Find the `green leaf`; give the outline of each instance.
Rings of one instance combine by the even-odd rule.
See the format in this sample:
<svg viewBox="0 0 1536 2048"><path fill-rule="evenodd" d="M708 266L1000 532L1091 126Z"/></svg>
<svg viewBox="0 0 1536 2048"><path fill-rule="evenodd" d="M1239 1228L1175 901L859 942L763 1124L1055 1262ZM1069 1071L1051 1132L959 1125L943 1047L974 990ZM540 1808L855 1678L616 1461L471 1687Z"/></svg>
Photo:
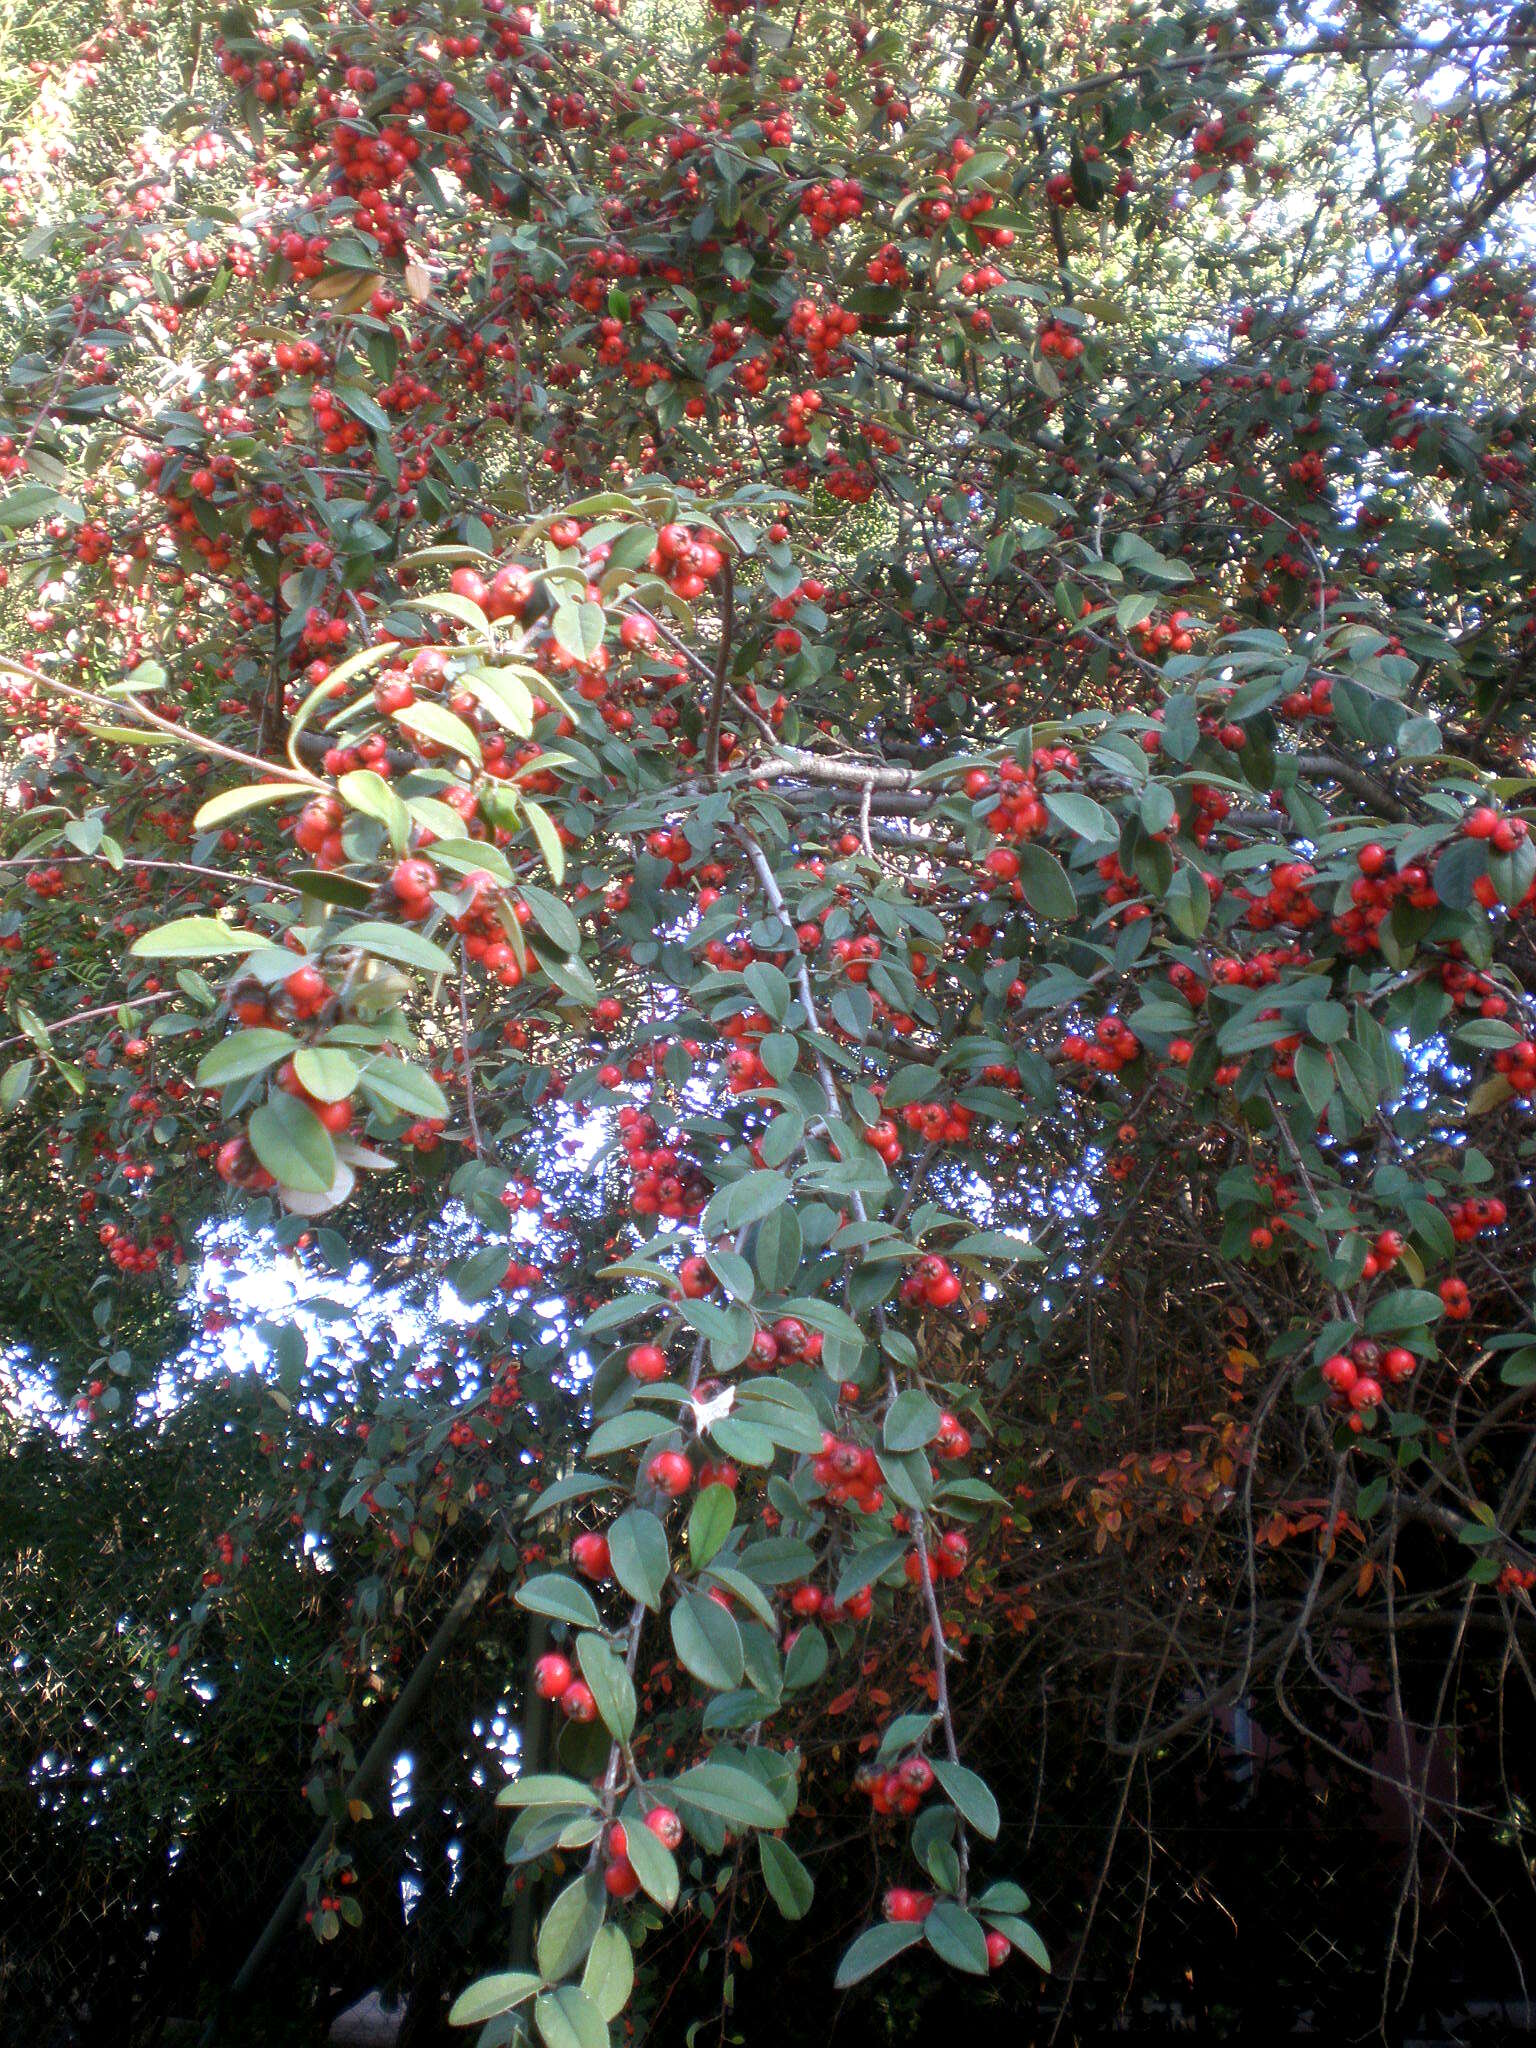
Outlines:
<svg viewBox="0 0 1536 2048"><path fill-rule="evenodd" d="M871 1975L923 1939L923 1923L883 1923L867 1930L853 1942L840 1961L834 1981L835 1989L845 1989Z"/></svg>
<svg viewBox="0 0 1536 2048"><path fill-rule="evenodd" d="M509 1971L486 1976L471 1986L456 1999L448 2014L448 2024L455 2026L478 2025L515 2009L538 1991L542 1980L537 1974L524 1971Z"/></svg>
<svg viewBox="0 0 1536 2048"><path fill-rule="evenodd" d="M1503 904L1513 910L1521 904L1536 877L1536 847L1527 837L1507 853L1489 852L1488 873Z"/></svg>
<svg viewBox="0 0 1536 2048"><path fill-rule="evenodd" d="M825 1635L813 1622L799 1629L785 1662L784 1673L784 1687L786 1691L802 1690L817 1683L826 1671L830 1655Z"/></svg>
<svg viewBox="0 0 1536 2048"><path fill-rule="evenodd" d="M687 1530L689 1560L695 1570L701 1570L719 1550L734 1524L736 1501L731 1489L721 1484L712 1484L700 1490L690 1513Z"/></svg>
<svg viewBox="0 0 1536 2048"><path fill-rule="evenodd" d="M989 1915L995 1913L1022 1913L1029 1908L1029 1897L1022 1887L1009 1880L996 1880L971 1902L977 1909Z"/></svg>
<svg viewBox="0 0 1536 2048"><path fill-rule="evenodd" d="M1049 792L1044 799L1047 810L1074 836L1092 845L1102 845L1118 841L1119 833L1112 816L1093 799L1079 792Z"/></svg>
<svg viewBox="0 0 1536 2048"><path fill-rule="evenodd" d="M533 730L533 697L523 677L512 667L491 668L480 666L462 673L456 680L464 689L468 690L501 725L520 737L527 737Z"/></svg>
<svg viewBox="0 0 1536 2048"><path fill-rule="evenodd" d="M528 1580L518 1591L515 1597L518 1604L528 1611L546 1615L579 1627L596 1629L601 1627L601 1620L594 1602L584 1587L563 1573L547 1573Z"/></svg>
<svg viewBox="0 0 1536 2048"><path fill-rule="evenodd" d="M786 1203L762 1217L758 1228L753 1255L759 1277L765 1289L772 1293L784 1293L794 1282L802 1260L804 1248L802 1226L793 1207Z"/></svg>
<svg viewBox="0 0 1536 2048"><path fill-rule="evenodd" d="M556 883L563 879L566 864L564 848L553 821L542 805L530 798L520 797L548 870Z"/></svg>
<svg viewBox="0 0 1536 2048"><path fill-rule="evenodd" d="M798 1040L791 1034L776 1032L765 1035L759 1043L758 1052L764 1066L776 1082L785 1083L798 1066L800 1048Z"/></svg>
<svg viewBox="0 0 1536 2048"><path fill-rule="evenodd" d="M998 1258L1013 1261L1038 1262L1045 1256L1039 1248L1024 1238L1011 1232L983 1231L969 1234L948 1247L949 1256L988 1258Z"/></svg>
<svg viewBox="0 0 1536 2048"><path fill-rule="evenodd" d="M1396 748L1401 758L1408 759L1430 759L1441 751L1443 743L1440 728L1433 718L1426 716L1406 718L1397 733Z"/></svg>
<svg viewBox="0 0 1536 2048"><path fill-rule="evenodd" d="M594 1940L583 1975L581 1989L606 2021L615 2021L628 2003L634 1984L634 1956L629 1942L621 1927L608 1923L601 1928Z"/></svg>
<svg viewBox="0 0 1536 2048"><path fill-rule="evenodd" d="M570 1805L598 1810L602 1802L589 1786L577 1779L556 1774L536 1773L516 1779L496 1794L497 1807L557 1807Z"/></svg>
<svg viewBox="0 0 1536 2048"><path fill-rule="evenodd" d="M33 1076L35 1062L29 1057L10 1062L0 1077L0 1118L6 1116L25 1098Z"/></svg>
<svg viewBox="0 0 1536 2048"><path fill-rule="evenodd" d="M372 396L360 386L346 381L337 381L332 387L337 399L361 423L387 440L391 437L392 428L389 416Z"/></svg>
<svg viewBox="0 0 1536 2048"><path fill-rule="evenodd" d="M537 1996L534 2007L535 2027L546 2048L609 2048L609 2030L603 2014L579 1986L567 1984Z"/></svg>
<svg viewBox="0 0 1536 2048"><path fill-rule="evenodd" d="M785 1826L788 1816L758 1778L747 1771L728 1764L713 1762L695 1766L676 1781L676 1795L707 1812L715 1814L731 1825L775 1829Z"/></svg>
<svg viewBox="0 0 1536 2048"><path fill-rule="evenodd" d="M726 1589L763 1624L764 1629L776 1636L778 1628L778 1621L771 1604L762 1590L748 1577L733 1566L716 1559L706 1569L705 1575L710 1582ZM748 1648L748 1672L750 1677L751 1657Z"/></svg>
<svg viewBox="0 0 1536 2048"><path fill-rule="evenodd" d="M303 1047L293 1056L296 1076L310 1096L326 1102L344 1101L351 1097L358 1084L359 1070L352 1056L339 1048L324 1046Z"/></svg>
<svg viewBox="0 0 1536 2048"><path fill-rule="evenodd" d="M1057 921L1063 921L1075 916L1078 906L1073 884L1061 862L1047 849L1032 841L1025 841L1014 849L1020 862L1019 878L1026 900L1038 915Z"/></svg>
<svg viewBox="0 0 1536 2048"><path fill-rule="evenodd" d="M767 1587L791 1583L807 1576L815 1569L816 1557L809 1545L798 1538L770 1537L757 1540L743 1550L736 1561L757 1584Z"/></svg>
<svg viewBox="0 0 1536 2048"><path fill-rule="evenodd" d="M325 949L355 948L393 963L435 974L453 972L456 964L450 954L423 934L407 927L374 921L366 921L342 929L328 937Z"/></svg>
<svg viewBox="0 0 1536 2048"><path fill-rule="evenodd" d="M481 873L503 886L510 886L514 879L512 867L500 849L475 839L439 837L433 840L430 848L432 860L452 874L466 877ZM430 816L443 807L431 799L416 798L411 807L421 823L421 814L431 806ZM429 822L428 830L436 830L436 825Z"/></svg>
<svg viewBox="0 0 1536 2048"><path fill-rule="evenodd" d="M81 506L40 482L29 481L13 487L0 497L0 529L14 533L41 520L63 517L75 524L81 523L85 515Z"/></svg>
<svg viewBox="0 0 1536 2048"><path fill-rule="evenodd" d="M591 661L603 644L607 616L601 606L590 602L574 603L563 597L556 604L550 627L557 644L576 661L583 664Z"/></svg>
<svg viewBox="0 0 1536 2048"><path fill-rule="evenodd" d="M730 1458L756 1467L767 1468L774 1462L776 1447L774 1436L764 1426L734 1417L728 1417L715 1424L710 1432L715 1445Z"/></svg>
<svg viewBox="0 0 1536 2048"><path fill-rule="evenodd" d="M936 1717L936 1710L900 1715L885 1727L877 1753L877 1761L883 1763L924 1741Z"/></svg>
<svg viewBox="0 0 1536 2048"><path fill-rule="evenodd" d="M841 1604L872 1583L904 1557L909 1546L903 1538L878 1538L853 1550L839 1575L834 1596L836 1603Z"/></svg>
<svg viewBox="0 0 1536 2048"><path fill-rule="evenodd" d="M1400 1331L1423 1326L1440 1318L1445 1308L1438 1294L1427 1290L1401 1288L1373 1302L1365 1317L1365 1328L1372 1334Z"/></svg>
<svg viewBox="0 0 1536 2048"><path fill-rule="evenodd" d="M654 1295L633 1293L617 1297L602 1303L586 1318L581 1327L583 1336L592 1337L623 1325L643 1313L660 1305L660 1298Z"/></svg>
<svg viewBox="0 0 1536 2048"><path fill-rule="evenodd" d="M270 942L259 933L236 930L218 918L203 916L192 916L173 921L140 936L129 949L133 956L146 959L208 958L246 954L258 950Z"/></svg>
<svg viewBox="0 0 1536 2048"><path fill-rule="evenodd" d="M605 1916L605 1894L601 1876L589 1871L567 1886L553 1902L540 1927L535 1948L538 1967L546 1981L555 1981L569 1976L583 1964Z"/></svg>
<svg viewBox="0 0 1536 2048"><path fill-rule="evenodd" d="M953 1900L938 1900L921 1926L928 1945L943 1961L970 1974L985 1976L990 1972L984 1930L979 1920Z"/></svg>
<svg viewBox="0 0 1536 2048"><path fill-rule="evenodd" d="M675 1905L679 1894L679 1876L675 1859L671 1853L639 1818L625 1817L626 1853L644 1891L667 1911Z"/></svg>
<svg viewBox="0 0 1536 2048"><path fill-rule="evenodd" d="M95 737L111 744L178 748L186 744L178 735L139 727L106 725L85 721L83 730Z"/></svg>
<svg viewBox="0 0 1536 2048"><path fill-rule="evenodd" d="M506 1245L492 1244L477 1251L451 1269L450 1281L461 1302L472 1304L489 1298L502 1283L508 1261Z"/></svg>
<svg viewBox="0 0 1536 2048"><path fill-rule="evenodd" d="M1210 917L1211 903L1209 888L1200 870L1186 864L1179 867L1168 886L1163 898L1164 908L1175 927L1186 938L1197 940L1204 933Z"/></svg>
<svg viewBox="0 0 1536 2048"><path fill-rule="evenodd" d="M445 706L429 699L416 702L393 714L396 723L432 743L464 757L477 766L482 765L482 753L477 735L468 724Z"/></svg>
<svg viewBox="0 0 1536 2048"><path fill-rule="evenodd" d="M782 1173L771 1170L752 1170L722 1191L728 1228L735 1229L767 1217L771 1212L788 1203L790 1198L790 1184Z"/></svg>
<svg viewBox="0 0 1536 2048"><path fill-rule="evenodd" d="M909 1388L899 1394L886 1414L882 1435L886 1449L898 1453L919 1450L934 1439L939 1430L941 1411L928 1394Z"/></svg>
<svg viewBox="0 0 1536 2048"><path fill-rule="evenodd" d="M531 909L538 924L560 953L570 956L580 955L581 947L581 932L576 918L565 902L543 888L523 881L519 886L520 893Z"/></svg>
<svg viewBox="0 0 1536 2048"><path fill-rule="evenodd" d="M737 1414L761 1425L784 1447L820 1453L825 1434L821 1415L810 1397L786 1379L754 1379L743 1382L737 1392Z"/></svg>
<svg viewBox="0 0 1536 2048"><path fill-rule="evenodd" d="M593 1694L603 1723L616 1740L627 1741L633 1731L637 1714L637 1705L633 1684L623 1662L601 1636L584 1632L576 1638L576 1655L582 1674Z"/></svg>
<svg viewBox="0 0 1536 2048"><path fill-rule="evenodd" d="M368 884L339 872L299 869L287 871L288 877L305 897L349 911L365 909L372 900L374 891Z"/></svg>
<svg viewBox="0 0 1536 2048"><path fill-rule="evenodd" d="M233 1082L250 1078L265 1071L295 1050L296 1042L287 1032L269 1028L254 1028L237 1032L209 1050L199 1063L195 1077L199 1086L207 1088L223 1087Z"/></svg>
<svg viewBox="0 0 1536 2048"><path fill-rule="evenodd" d="M638 523L625 529L612 541L603 588L608 588L608 580L618 570L635 570L647 561L655 546L656 533L654 528L643 523ZM631 581L631 578L616 578L621 582Z"/></svg>
<svg viewBox="0 0 1536 2048"><path fill-rule="evenodd" d="M449 1105L438 1083L425 1071L402 1060L382 1058L373 1061L360 1072L359 1080L364 1093L375 1105L402 1112L414 1119L446 1120L450 1114Z"/></svg>
<svg viewBox="0 0 1536 2048"><path fill-rule="evenodd" d="M727 1691L741 1684L744 1670L744 1656L740 1633L732 1616L710 1597L690 1592L671 1610L670 1627L673 1644L681 1664L698 1680L713 1691Z"/></svg>
<svg viewBox="0 0 1536 2048"><path fill-rule="evenodd" d="M634 1408L612 1417L593 1431L587 1442L587 1456L602 1457L645 1443L658 1434L663 1426L660 1418L641 1408Z"/></svg>
<svg viewBox="0 0 1536 2048"><path fill-rule="evenodd" d="M1382 1474L1358 1487L1355 1504L1356 1518L1362 1521L1368 1520L1380 1509L1386 1498L1389 1483L1387 1474Z"/></svg>
<svg viewBox="0 0 1536 2048"><path fill-rule="evenodd" d="M280 1092L254 1112L248 1126L249 1139L259 1161L281 1186L301 1193L326 1194L336 1180L338 1164L332 1139L312 1110L297 1097Z"/></svg>
<svg viewBox="0 0 1536 2048"><path fill-rule="evenodd" d="M1050 1974L1051 1966L1048 1952L1033 1926L1011 1913L995 1911L983 1908L989 1923L1008 1938L1013 1945L1046 1973Z"/></svg>
<svg viewBox="0 0 1536 2048"><path fill-rule="evenodd" d="M397 600L401 607L452 618L483 637L489 637L491 633L490 622L481 608L472 601L450 591L419 598L408 598Z"/></svg>
<svg viewBox="0 0 1536 2048"><path fill-rule="evenodd" d="M772 1836L764 1834L758 1837L758 1846L764 1877L769 1891L784 1918L792 1921L802 1919L810 1907L814 1890L813 1880L801 1861L785 1844Z"/></svg>
<svg viewBox="0 0 1536 2048"><path fill-rule="evenodd" d="M392 785L375 771L363 769L343 774L337 782L338 792L349 807L385 825L393 851L403 854L410 843L411 821L405 804Z"/></svg>
<svg viewBox="0 0 1536 2048"><path fill-rule="evenodd" d="M562 993L578 1004L591 1008L600 1000L599 991L585 963L578 957L562 958L544 948L535 953L531 947L528 954L534 963Z"/></svg>
<svg viewBox="0 0 1536 2048"><path fill-rule="evenodd" d="M632 1508L617 1518L606 1531L614 1576L625 1591L654 1611L659 1611L661 1595L671 1567L666 1530L657 1516L645 1509Z"/></svg>
<svg viewBox="0 0 1536 2048"><path fill-rule="evenodd" d="M754 1274L744 1258L732 1251L712 1246L706 1254L707 1261L730 1295L737 1301L750 1302L755 1291Z"/></svg>
<svg viewBox="0 0 1536 2048"><path fill-rule="evenodd" d="M759 1008L776 1024L783 1024L791 998L791 986L785 974L771 962L754 961L745 968L743 976L748 991Z"/></svg>
<svg viewBox="0 0 1536 2048"><path fill-rule="evenodd" d="M310 784L290 782L263 782L222 792L206 801L194 815L194 827L201 832L223 826L229 819L251 809L294 799L313 797L315 791Z"/></svg>
<svg viewBox="0 0 1536 2048"><path fill-rule="evenodd" d="M539 1493L523 1519L527 1521L536 1521L557 1508L611 1489L614 1483L597 1475L576 1470Z"/></svg>
<svg viewBox="0 0 1536 2048"><path fill-rule="evenodd" d="M1296 1050L1294 1062L1297 1085L1314 1118L1322 1115L1334 1093L1335 1079L1332 1064L1323 1051L1311 1044L1304 1044Z"/></svg>
<svg viewBox="0 0 1536 2048"><path fill-rule="evenodd" d="M996 1839L1000 1824L999 1812L994 1796L982 1778L961 1764L940 1758L933 1763L935 1777L953 1804L969 1824L989 1840Z"/></svg>

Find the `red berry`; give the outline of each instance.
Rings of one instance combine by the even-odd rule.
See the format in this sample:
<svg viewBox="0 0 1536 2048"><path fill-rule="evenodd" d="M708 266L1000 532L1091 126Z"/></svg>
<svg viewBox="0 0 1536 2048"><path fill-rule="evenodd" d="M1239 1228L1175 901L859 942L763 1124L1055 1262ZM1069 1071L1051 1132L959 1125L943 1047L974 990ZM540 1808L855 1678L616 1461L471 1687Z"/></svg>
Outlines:
<svg viewBox="0 0 1536 2048"><path fill-rule="evenodd" d="M704 1257L692 1256L683 1260L679 1270L679 1283L682 1293L690 1299L700 1299L712 1292L717 1283L714 1275Z"/></svg>
<svg viewBox="0 0 1536 2048"><path fill-rule="evenodd" d="M1347 1395L1358 1379L1358 1370L1353 1360L1344 1353L1331 1355L1321 1366L1321 1375L1325 1382L1334 1392Z"/></svg>
<svg viewBox="0 0 1536 2048"><path fill-rule="evenodd" d="M680 1818L671 1808L658 1806L650 1809L644 1816L644 1824L668 1850L675 1851L682 1843L684 1831Z"/></svg>
<svg viewBox="0 0 1536 2048"><path fill-rule="evenodd" d="M694 1474L691 1462L681 1451L664 1451L656 1454L646 1466L646 1477L658 1490L674 1498L687 1491L693 1481Z"/></svg>
<svg viewBox="0 0 1536 2048"><path fill-rule="evenodd" d="M535 1667L534 1686L539 1697L548 1701L561 1700L571 1687L574 1677L571 1665L565 1658L557 1653L549 1653L538 1660Z"/></svg>
<svg viewBox="0 0 1536 2048"><path fill-rule="evenodd" d="M390 881L397 896L406 901L426 898L438 883L438 873L430 861L418 858L407 858L398 862L392 871Z"/></svg>
<svg viewBox="0 0 1536 2048"><path fill-rule="evenodd" d="M306 965L297 969L285 978L284 985L285 992L293 1002L303 1007L314 1007L324 1002L331 993L329 986L318 970L312 966Z"/></svg>
<svg viewBox="0 0 1536 2048"><path fill-rule="evenodd" d="M904 1887L893 1887L886 1892L883 1902L884 1917L890 1922L905 1923L921 1921L931 1912L934 1901L931 1895Z"/></svg>

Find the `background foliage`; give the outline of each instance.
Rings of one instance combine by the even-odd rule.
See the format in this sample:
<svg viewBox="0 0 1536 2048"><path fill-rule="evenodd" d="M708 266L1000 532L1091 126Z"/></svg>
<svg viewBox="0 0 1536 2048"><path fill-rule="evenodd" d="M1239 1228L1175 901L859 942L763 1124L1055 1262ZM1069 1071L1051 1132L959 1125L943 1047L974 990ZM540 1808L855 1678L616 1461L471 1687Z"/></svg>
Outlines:
<svg viewBox="0 0 1536 2048"><path fill-rule="evenodd" d="M406 2035L576 2043L953 2024L1066 2040L1173 2004L1220 2032L1272 2013L1392 2036L1439 2002L1523 1992L1530 1933L1531 1254L1532 518L1532 15L1518 7L911 5L873 22L821 7L525 9L13 10L4 17L4 812L0 910L5 1722L0 2026L45 2038L311 2038L364 1987L403 1993Z"/></svg>

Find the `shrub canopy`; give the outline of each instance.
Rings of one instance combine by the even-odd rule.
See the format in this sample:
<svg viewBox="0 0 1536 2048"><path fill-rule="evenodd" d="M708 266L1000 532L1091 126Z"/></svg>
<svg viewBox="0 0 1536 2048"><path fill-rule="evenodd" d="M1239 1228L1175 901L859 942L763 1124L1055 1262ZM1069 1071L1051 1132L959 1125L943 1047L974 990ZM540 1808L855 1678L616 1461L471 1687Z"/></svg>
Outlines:
<svg viewBox="0 0 1536 2048"><path fill-rule="evenodd" d="M104 1589L125 1782L190 1749L302 1782L322 1833L310 1852L275 1828L267 1879L293 1861L312 1932L360 1942L378 1792L393 1736L442 1672L454 1701L501 1697L496 1739L425 1741L446 1813L510 1806L511 1919L489 1911L430 1990L493 2044L531 2023L548 2048L677 2020L695 1950L717 1958L727 2000L765 1894L839 1987L918 1952L1023 2006L1073 1995L1135 1790L1218 1748L1387 1805L1400 1850L1366 1927L1386 2011L1408 1981L1427 1866L1504 1912L1499 1841L1525 1852L1501 1733L1536 1574L1531 1508L1532 670L1532 18L1513 6L910 4L875 22L819 6L323 5L137 10L19 24L32 65L11 82L5 482L4 1132L14 1454L29 1464L18 1585L70 1531L85 1483L131 1487L154 1565ZM1028 1907L1050 1723L1066 1713L1058 1798L1095 1783L1103 1865L1053 1879L1051 1919ZM81 1748L74 1693L27 1691L25 1767ZM314 1714L308 1762L246 1739ZM203 1826L223 1781L191 1771L182 1826ZM46 1605L25 1657L74 1638Z"/></svg>

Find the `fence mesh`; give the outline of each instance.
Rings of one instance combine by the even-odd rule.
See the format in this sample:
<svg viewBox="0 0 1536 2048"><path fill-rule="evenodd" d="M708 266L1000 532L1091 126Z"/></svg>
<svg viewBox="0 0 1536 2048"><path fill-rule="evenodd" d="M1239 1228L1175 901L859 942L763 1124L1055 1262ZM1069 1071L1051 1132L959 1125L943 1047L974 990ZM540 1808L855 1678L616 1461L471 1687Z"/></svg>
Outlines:
<svg viewBox="0 0 1536 2048"><path fill-rule="evenodd" d="M499 1576L436 1672L367 1813L341 1831L362 1920L322 1945L297 1917L255 1994L233 2009L221 2000L317 1831L306 1796L317 1717L337 1694L336 1651L357 1562L299 1572L288 1532L250 1522L249 1558L167 1699L153 1697L211 1544L256 1498L245 1430L217 1427L193 1403L171 1423L70 1450L51 1432L17 1432L8 1444L0 1524L0 2044L7 2048L194 2040L214 2013L219 2043L323 2041L334 2013L374 1987L405 2005L405 2044L444 2040L446 2004L471 1976L508 1962L511 1917L495 1793L516 1741L526 1622ZM1385 1936L1405 1867L1406 1809L1369 1779L1331 1768L1326 1742L1356 1740L1324 1691L1292 1701L1323 1738L1312 1748L1260 1702L1258 1760L1213 1730L1126 1764L1105 1751L1101 1692L1031 1651L1022 1670L1000 1671L980 1641L957 1680L970 1757L1005 1797L998 1865L1024 1872L1057 1963L1044 1988L1021 1972L1002 1990L943 1990L975 2004L979 2039L995 2024L1020 2039L1061 2042L1200 2029L1211 2039L1237 2034L1262 2010L1277 2031L1372 2026L1381 2000ZM1531 1928L1530 1845L1518 1796L1467 1769L1444 1796L1402 1923L1418 1942L1417 1988L1387 2038L1508 2039L1507 2011L1469 2022L1468 2008L1521 1993L1498 1920L1526 1941ZM819 1883L815 1927L753 1919L736 2029L754 2042L764 1985L780 2013L821 2009L839 1948L872 1910L871 1871L900 1875L897 1830L849 1856L861 1819L842 1736L802 1728L813 1818L801 1843ZM406 1677L460 1590L485 1537L481 1528L441 1542L402 1595L395 1671ZM678 2042L708 2001L700 1967L713 1950L696 1921L656 1936L662 1978L675 1966L685 1987L662 2016L655 2039ZM921 1984L863 2008L847 2028L938 2026L943 2016ZM393 1688L354 1685L361 1752ZM1466 1723L1456 1738L1465 1757L1490 1753L1489 1729ZM1504 1742L1518 1756L1533 1731L1511 1721ZM1442 1667L1426 1653L1420 1682L1427 1691Z"/></svg>

